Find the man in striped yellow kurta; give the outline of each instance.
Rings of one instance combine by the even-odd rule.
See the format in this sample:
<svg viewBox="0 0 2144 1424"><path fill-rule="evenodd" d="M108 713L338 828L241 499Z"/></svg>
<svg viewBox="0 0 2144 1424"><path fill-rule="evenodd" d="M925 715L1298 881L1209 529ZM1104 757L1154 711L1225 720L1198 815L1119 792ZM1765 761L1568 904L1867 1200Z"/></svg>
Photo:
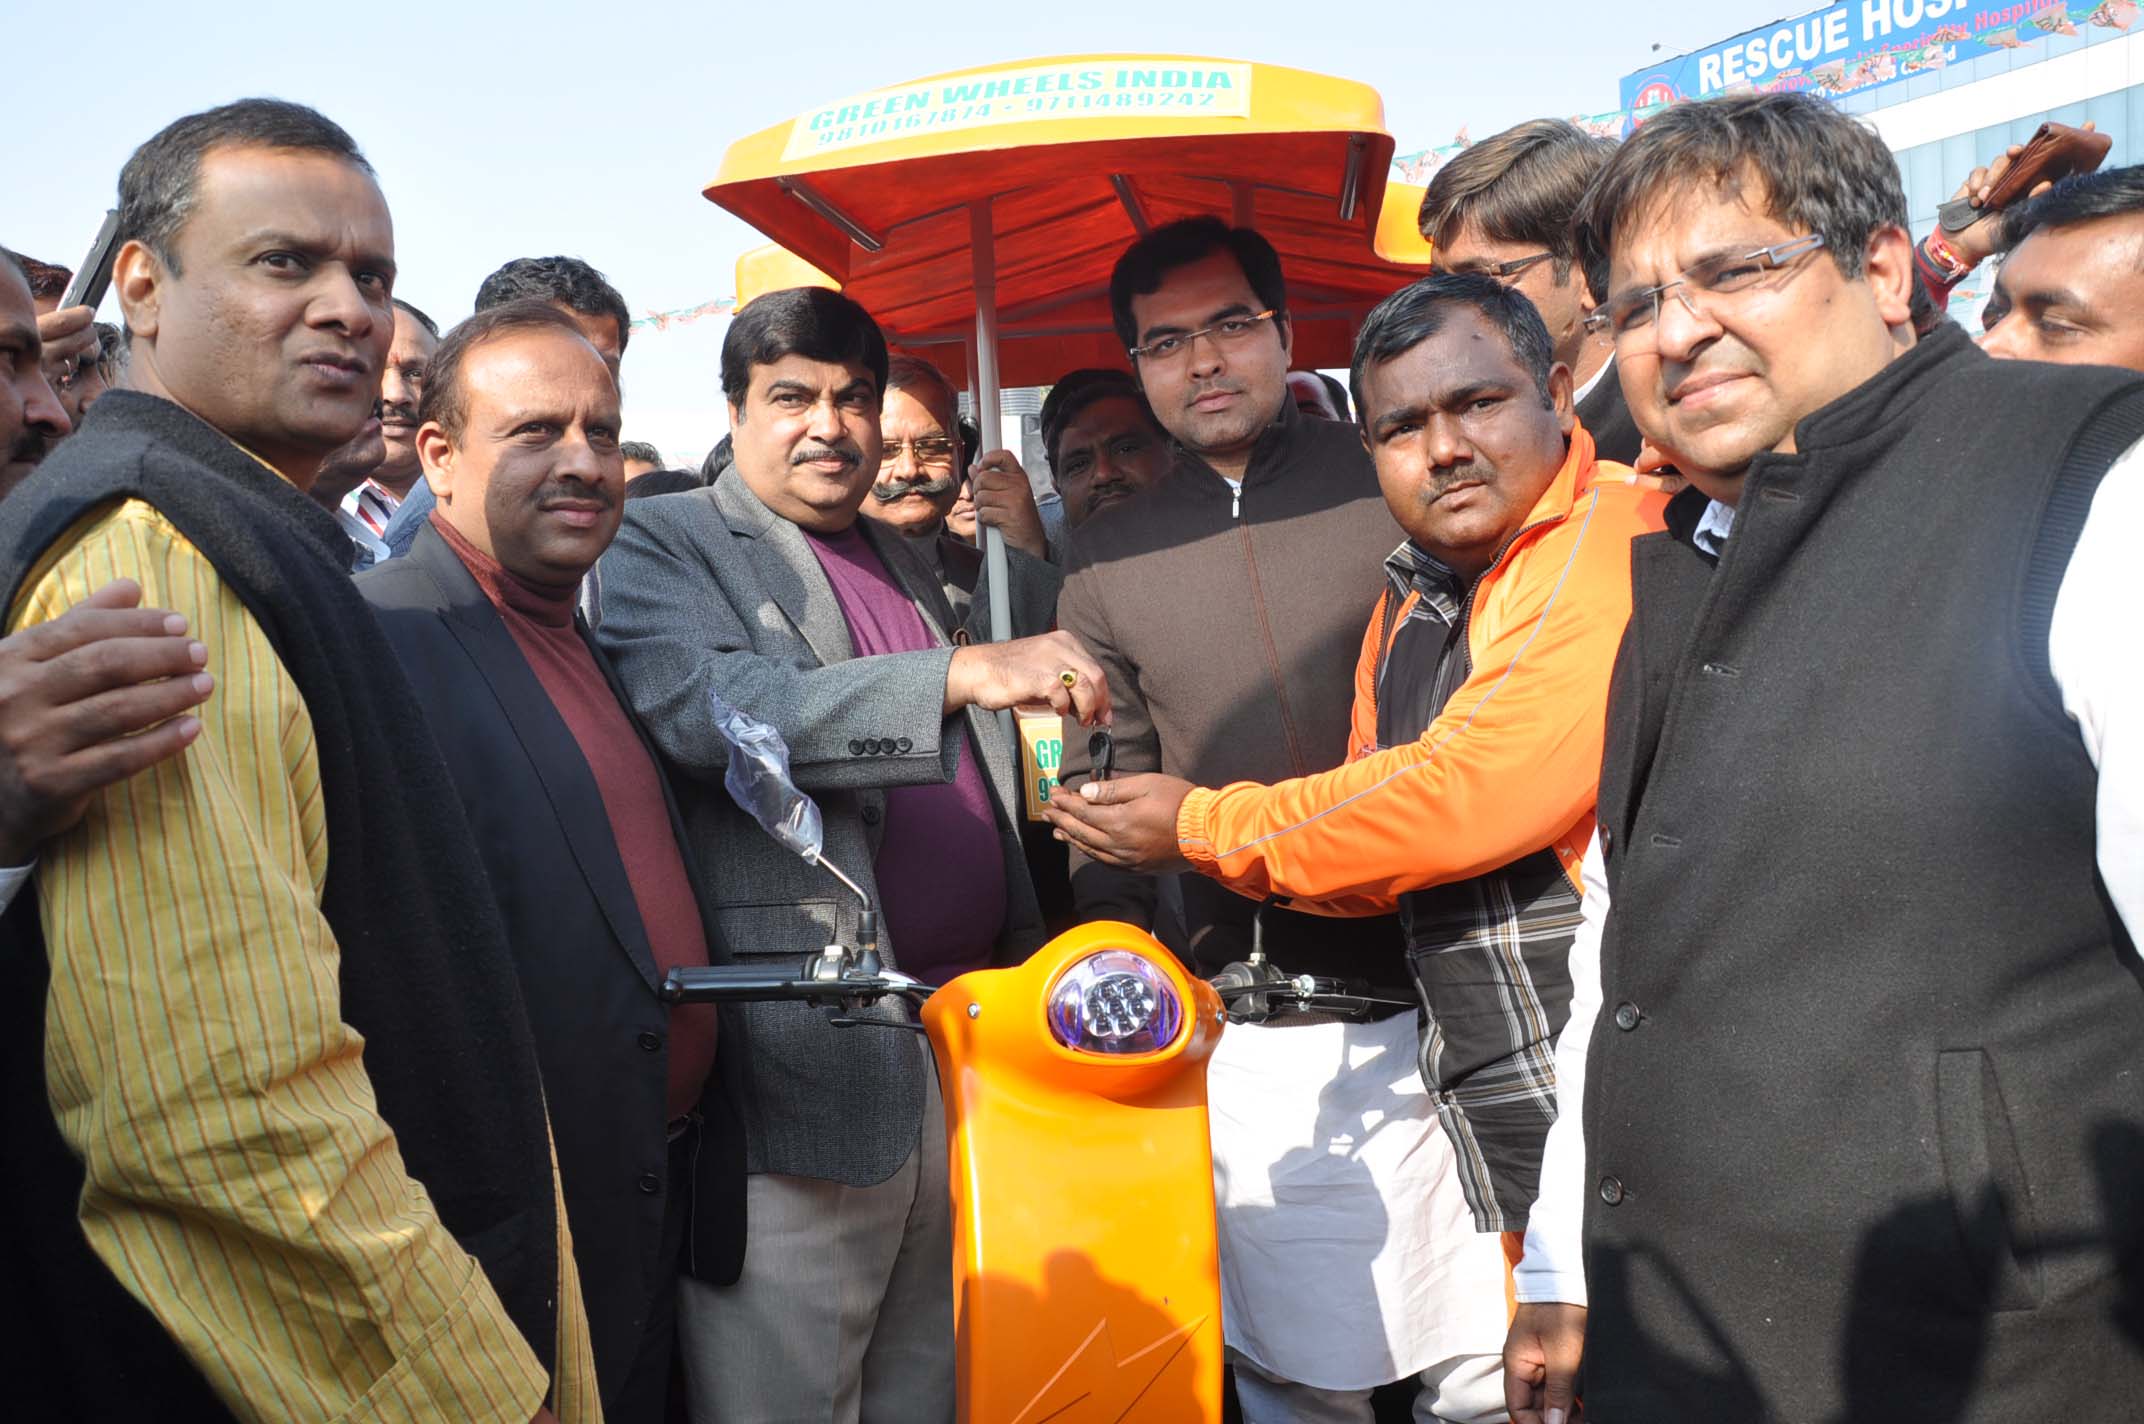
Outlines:
<svg viewBox="0 0 2144 1424"><path fill-rule="evenodd" d="M215 659L217 690L198 712L203 729L187 755L101 793L78 828L46 846L36 877L53 978L47 1013L47 1085L64 1134L87 1163L80 1219L97 1254L178 1340L227 1401L257 1404L261 1420L337 1417L360 1402L378 1419L529 1419L546 1394L546 1376L501 1310L474 1261L454 1243L405 1169L362 1067L359 1037L337 1015L337 945L319 906L329 857L310 717L262 630L203 556L148 503L132 499L81 522L54 546L8 615L8 631L53 619L112 578L136 579L147 603L183 614ZM600 1417L569 1241L562 1239L557 1411L564 1421ZM220 1200L157 1201L174 1176L215 1187Z"/></svg>
<svg viewBox="0 0 2144 1424"><path fill-rule="evenodd" d="M56 1126L83 1166L77 1219L91 1249L239 1419L318 1420L599 1420L600 1411L563 1206L550 1178L557 1264L549 1374L475 1258L448 1230L425 1183L415 1179L378 1101L364 1038L345 1020L342 954L327 914L330 806L315 718L289 665L229 577L155 503L123 497L82 513L18 583L6 617L10 631L52 618L115 576L139 581L145 601L184 614L218 678L186 756L98 794L81 823L45 846L36 876L49 986L45 1009L45 1084ZM387 348L392 239L383 199L347 136L310 111L250 101L173 125L194 148L160 196L138 153L122 180L122 219L144 188L175 213L176 229L125 244L116 282L135 337L135 394L121 391L105 426L196 426L203 445L246 452L298 488L365 416Z"/></svg>

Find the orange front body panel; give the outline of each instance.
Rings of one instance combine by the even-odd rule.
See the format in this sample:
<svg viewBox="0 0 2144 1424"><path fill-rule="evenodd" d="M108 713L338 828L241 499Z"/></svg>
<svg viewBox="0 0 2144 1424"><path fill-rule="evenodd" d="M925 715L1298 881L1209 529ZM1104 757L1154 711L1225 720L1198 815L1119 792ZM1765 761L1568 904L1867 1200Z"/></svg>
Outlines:
<svg viewBox="0 0 2144 1424"><path fill-rule="evenodd" d="M1018 968L965 974L932 996L923 1013L938 1063L946 1107L954 1213L958 1388L962 1424L1209 1423L1220 1419L1223 1354L1204 1071L1223 1024L1220 1003L1209 986L1187 974L1158 942L1133 926L1102 921L1067 932ZM1158 965L1185 1007L1185 1025L1168 1048L1124 1058L1069 1050L1055 1042L1046 1015L1048 996L1065 969L1106 948L1128 950Z"/></svg>

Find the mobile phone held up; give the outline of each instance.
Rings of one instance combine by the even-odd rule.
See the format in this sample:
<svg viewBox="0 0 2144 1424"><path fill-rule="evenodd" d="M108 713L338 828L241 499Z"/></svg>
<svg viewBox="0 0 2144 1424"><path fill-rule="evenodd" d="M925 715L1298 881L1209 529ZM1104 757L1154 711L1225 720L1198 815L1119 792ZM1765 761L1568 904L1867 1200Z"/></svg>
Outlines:
<svg viewBox="0 0 2144 1424"><path fill-rule="evenodd" d="M93 309L99 307L110 285L118 242L119 213L116 209L108 211L93 243L77 269L60 303L62 309L78 306L87 306Z"/></svg>
<svg viewBox="0 0 2144 1424"><path fill-rule="evenodd" d="M2041 183L2096 171L2111 149L2112 136L2049 121L2041 125L1991 189L1982 207L1974 207L1969 198L1955 199L1938 206L1938 221L1945 232L1957 232L2023 198Z"/></svg>

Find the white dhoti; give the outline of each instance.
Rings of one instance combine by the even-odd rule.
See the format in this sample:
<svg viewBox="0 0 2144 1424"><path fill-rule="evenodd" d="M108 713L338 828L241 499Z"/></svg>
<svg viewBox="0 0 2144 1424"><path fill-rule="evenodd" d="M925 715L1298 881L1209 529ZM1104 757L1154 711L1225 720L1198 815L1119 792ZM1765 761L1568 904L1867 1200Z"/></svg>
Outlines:
<svg viewBox="0 0 2144 1424"><path fill-rule="evenodd" d="M1454 1155L1419 1075L1417 1016L1404 1014L1372 1024L1316 1023L1280 1027L1230 1024L1208 1068L1225 1336L1228 1346L1273 1376L1331 1390L1363 1390L1413 1375L1456 1357L1500 1354L1508 1321L1501 1239L1475 1231L1458 1179Z"/></svg>

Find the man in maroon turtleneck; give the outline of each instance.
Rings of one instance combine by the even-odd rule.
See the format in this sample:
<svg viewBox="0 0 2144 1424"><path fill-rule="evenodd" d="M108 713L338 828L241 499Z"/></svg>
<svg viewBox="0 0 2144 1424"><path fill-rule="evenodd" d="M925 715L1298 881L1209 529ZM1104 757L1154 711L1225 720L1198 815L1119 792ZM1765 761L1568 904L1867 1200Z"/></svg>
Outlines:
<svg viewBox="0 0 2144 1424"><path fill-rule="evenodd" d="M445 338L422 399L417 446L438 504L407 557L377 566L358 580L418 692L467 812L510 935L537 1045L606 1415L612 1421L662 1418L679 1269L719 1282L732 1277L741 1248L735 1114L717 1070L718 1016L712 1006L665 1007L655 989L671 966L709 963L711 939L683 834L660 764L575 610L580 581L616 533L624 506L618 386L602 358L570 320L545 303L523 302L483 311Z"/></svg>

